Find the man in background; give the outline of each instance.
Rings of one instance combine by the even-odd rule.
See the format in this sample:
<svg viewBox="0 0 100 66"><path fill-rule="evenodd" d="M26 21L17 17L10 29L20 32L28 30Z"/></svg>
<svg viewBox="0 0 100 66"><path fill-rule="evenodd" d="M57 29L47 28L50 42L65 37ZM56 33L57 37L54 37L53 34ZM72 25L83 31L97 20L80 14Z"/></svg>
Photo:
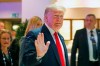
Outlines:
<svg viewBox="0 0 100 66"><path fill-rule="evenodd" d="M85 19L85 28L78 30L77 30L74 38L73 43L71 54L71 66L100 66L99 63L100 65L99 60L100 62L100 55L99 57L100 51L100 30L95 28L96 20L96 18L94 14L88 14ZM78 53L78 60L76 63L76 53Z"/></svg>

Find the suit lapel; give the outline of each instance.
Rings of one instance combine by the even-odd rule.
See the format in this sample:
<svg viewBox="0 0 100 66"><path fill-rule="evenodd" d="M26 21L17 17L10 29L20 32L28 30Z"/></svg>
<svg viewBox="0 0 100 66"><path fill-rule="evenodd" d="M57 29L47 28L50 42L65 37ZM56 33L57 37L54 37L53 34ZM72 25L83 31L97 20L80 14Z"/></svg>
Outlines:
<svg viewBox="0 0 100 66"><path fill-rule="evenodd" d="M98 48L100 45L100 30L96 29L98 41Z"/></svg>
<svg viewBox="0 0 100 66"><path fill-rule="evenodd" d="M87 32L86 28L84 28L81 34L83 34L83 36L81 36L83 37L79 36L84 39L82 39L84 42L85 50L86 50L89 57L89 52L88 45L89 47L88 43Z"/></svg>
<svg viewBox="0 0 100 66"><path fill-rule="evenodd" d="M67 52L68 54L67 50L66 45L64 41L64 38L59 34L58 34L61 41L64 49L65 59L67 64L65 65L69 65L69 61L68 63L69 59L68 61L68 56Z"/></svg>
<svg viewBox="0 0 100 66"><path fill-rule="evenodd" d="M85 28L83 31L83 37L85 38L83 38L87 45L88 45L88 41L87 34L87 30Z"/></svg>
<svg viewBox="0 0 100 66"><path fill-rule="evenodd" d="M3 58L2 51L0 48L0 62L4 63L3 62Z"/></svg>
<svg viewBox="0 0 100 66"><path fill-rule="evenodd" d="M48 29L45 25L43 25L41 33L42 31L44 34L45 40L46 42L45 43L48 41L50 41L50 46L52 47L54 54L55 55L58 62L60 65L60 61L57 51L58 53L56 46L55 42L54 42L53 38L50 33ZM50 49L51 49L51 48L50 47Z"/></svg>

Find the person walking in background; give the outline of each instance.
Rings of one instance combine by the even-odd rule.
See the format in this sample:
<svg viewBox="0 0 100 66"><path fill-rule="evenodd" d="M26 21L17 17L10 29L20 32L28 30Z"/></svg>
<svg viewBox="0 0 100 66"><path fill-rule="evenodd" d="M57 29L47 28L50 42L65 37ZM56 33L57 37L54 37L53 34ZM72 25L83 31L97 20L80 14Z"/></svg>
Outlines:
<svg viewBox="0 0 100 66"><path fill-rule="evenodd" d="M16 54L17 57L15 57L19 62L19 43L17 38L16 37L16 31L14 30L9 31L11 32L12 40L10 47L12 50L14 54ZM17 61L17 63L18 63L18 62Z"/></svg>
<svg viewBox="0 0 100 66"><path fill-rule="evenodd" d="M48 6L45 11L44 18L45 24L42 24L44 25L40 28L33 30L29 32L28 33L26 36L26 38L24 42L22 43L26 44L24 52L22 59L23 65L26 66L69 66L68 56L66 46L64 40L64 39L58 31L62 26L63 22L63 19L65 8L61 6L58 6L54 4L53 4L49 6Z"/></svg>
<svg viewBox="0 0 100 66"><path fill-rule="evenodd" d="M25 31L24 36L23 35L19 41L20 47L20 51L19 56L20 54L19 59L19 65L22 66L23 66L22 61L22 60L24 49L25 44L23 43L25 38L25 37L29 31L33 30L42 26L43 24L42 19L40 17L36 16L32 17L29 21Z"/></svg>
<svg viewBox="0 0 100 66"><path fill-rule="evenodd" d="M96 18L94 14L88 14L85 19L85 28L78 30L77 30L74 38L73 43L71 54L71 66L100 66L99 63L100 58L99 54L100 50L100 30L95 28L96 20ZM76 63L76 55L78 49L78 60Z"/></svg>
<svg viewBox="0 0 100 66"><path fill-rule="evenodd" d="M17 53L15 55L15 51L14 53L13 51L10 46L11 46L12 38L11 34L8 30L4 30L4 29L0 31L0 66L18 66L18 56L16 55Z"/></svg>
<svg viewBox="0 0 100 66"><path fill-rule="evenodd" d="M12 39L14 39L12 40L16 39L16 31L15 30L11 30Z"/></svg>
<svg viewBox="0 0 100 66"><path fill-rule="evenodd" d="M0 30L5 28L4 24L1 20L0 23Z"/></svg>

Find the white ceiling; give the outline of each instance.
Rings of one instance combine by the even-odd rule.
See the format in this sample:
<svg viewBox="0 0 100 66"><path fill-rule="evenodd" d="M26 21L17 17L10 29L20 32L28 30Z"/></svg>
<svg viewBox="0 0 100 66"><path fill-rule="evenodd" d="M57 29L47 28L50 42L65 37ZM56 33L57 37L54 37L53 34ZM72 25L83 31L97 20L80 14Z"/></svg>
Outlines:
<svg viewBox="0 0 100 66"><path fill-rule="evenodd" d="M95 8L100 8L100 0L57 0L56 4L58 5L62 5L67 8L79 8L82 7L80 8L84 7Z"/></svg>

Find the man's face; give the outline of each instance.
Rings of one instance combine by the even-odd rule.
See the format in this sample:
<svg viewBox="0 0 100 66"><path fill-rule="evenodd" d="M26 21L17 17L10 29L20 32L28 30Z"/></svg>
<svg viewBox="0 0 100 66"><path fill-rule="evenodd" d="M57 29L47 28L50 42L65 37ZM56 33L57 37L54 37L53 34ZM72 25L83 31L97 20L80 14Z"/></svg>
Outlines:
<svg viewBox="0 0 100 66"><path fill-rule="evenodd" d="M85 26L86 28L90 28L94 27L96 23L96 19L92 16L87 16L85 20Z"/></svg>
<svg viewBox="0 0 100 66"><path fill-rule="evenodd" d="M45 16L46 22L46 24L49 24L47 25L55 31L58 31L62 26L63 22L63 18L64 14L63 11L53 10L49 11Z"/></svg>

